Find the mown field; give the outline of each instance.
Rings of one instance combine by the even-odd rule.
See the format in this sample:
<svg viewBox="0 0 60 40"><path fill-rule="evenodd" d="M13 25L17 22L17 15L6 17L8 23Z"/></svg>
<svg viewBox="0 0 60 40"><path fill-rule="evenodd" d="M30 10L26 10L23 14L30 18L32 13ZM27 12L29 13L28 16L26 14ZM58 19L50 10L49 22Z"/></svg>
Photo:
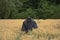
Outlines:
<svg viewBox="0 0 60 40"><path fill-rule="evenodd" d="M21 30L22 24L24 20L22 19L6 19L2 20L1 18L0 23L0 40L60 40L60 19L51 19L41 20L43 19L39 20L35 20L38 26L38 28L37 29L33 29L32 33L30 30L27 34L23 32L21 32Z"/></svg>

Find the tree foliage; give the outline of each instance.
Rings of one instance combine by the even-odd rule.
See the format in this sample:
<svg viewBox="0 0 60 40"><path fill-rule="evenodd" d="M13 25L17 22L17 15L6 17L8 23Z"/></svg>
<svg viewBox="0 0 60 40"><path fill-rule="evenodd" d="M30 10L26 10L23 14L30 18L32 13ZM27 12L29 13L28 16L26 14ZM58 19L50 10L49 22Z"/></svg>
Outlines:
<svg viewBox="0 0 60 40"><path fill-rule="evenodd" d="M0 0L0 19L10 19L21 18L25 18L29 16L33 17L31 18L36 18L40 19L40 18L44 19L51 18L49 19L54 18L55 19L56 18L60 18L60 0Z"/></svg>

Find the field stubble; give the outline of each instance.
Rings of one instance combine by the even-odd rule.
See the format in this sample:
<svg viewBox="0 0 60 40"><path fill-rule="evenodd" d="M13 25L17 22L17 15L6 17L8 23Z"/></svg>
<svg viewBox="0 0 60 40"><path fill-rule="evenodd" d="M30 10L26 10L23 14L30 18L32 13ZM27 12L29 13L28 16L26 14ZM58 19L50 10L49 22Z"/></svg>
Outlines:
<svg viewBox="0 0 60 40"><path fill-rule="evenodd" d="M24 20L22 19L11 19L13 20L9 19L4 19L6 20L0 20L0 40L60 40L60 19L51 19L41 20L43 19L39 20L35 20L38 26L38 28L37 29L33 29L33 31L31 33L30 31L26 34L23 32L21 32L21 28Z"/></svg>

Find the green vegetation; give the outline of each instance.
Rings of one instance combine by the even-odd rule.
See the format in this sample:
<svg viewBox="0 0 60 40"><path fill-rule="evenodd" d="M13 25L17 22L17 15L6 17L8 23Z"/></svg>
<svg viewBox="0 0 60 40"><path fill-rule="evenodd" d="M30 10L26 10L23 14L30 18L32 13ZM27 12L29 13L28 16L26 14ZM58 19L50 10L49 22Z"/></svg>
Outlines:
<svg viewBox="0 0 60 40"><path fill-rule="evenodd" d="M14 19L19 18L17 19L21 18L22 18L22 19L27 17L30 16L33 18L37 18L38 19L43 18L41 19L46 19L51 18L49 19L53 18L56 19L60 18L60 0L0 0L0 19Z"/></svg>

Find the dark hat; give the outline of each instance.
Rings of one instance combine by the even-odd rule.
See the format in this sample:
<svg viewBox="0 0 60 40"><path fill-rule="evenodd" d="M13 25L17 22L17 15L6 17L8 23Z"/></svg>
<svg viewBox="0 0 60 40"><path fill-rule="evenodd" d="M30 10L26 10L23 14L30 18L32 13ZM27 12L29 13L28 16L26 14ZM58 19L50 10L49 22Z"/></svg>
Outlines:
<svg viewBox="0 0 60 40"><path fill-rule="evenodd" d="M31 17L26 18L29 20L31 20Z"/></svg>

